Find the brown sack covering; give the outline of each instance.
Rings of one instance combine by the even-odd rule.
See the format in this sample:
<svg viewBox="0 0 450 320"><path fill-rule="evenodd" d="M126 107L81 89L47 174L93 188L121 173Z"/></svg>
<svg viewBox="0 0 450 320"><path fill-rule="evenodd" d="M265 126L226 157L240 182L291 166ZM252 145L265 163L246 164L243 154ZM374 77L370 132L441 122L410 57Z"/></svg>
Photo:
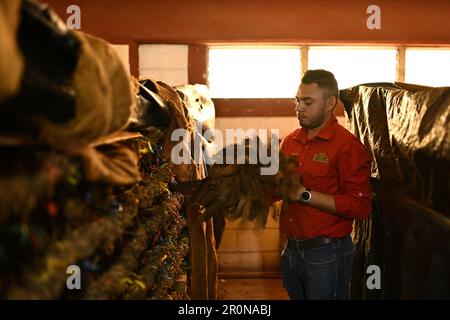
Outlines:
<svg viewBox="0 0 450 320"><path fill-rule="evenodd" d="M41 140L57 148L69 149L74 145L87 144L101 137L120 130L126 126L135 102L135 89L116 51L104 40L79 32L77 36L81 43L80 55L74 77L76 96L76 114L74 119L67 124L61 125L55 124L45 119L39 119L40 135Z"/></svg>
<svg viewBox="0 0 450 320"><path fill-rule="evenodd" d="M219 220L210 218L205 220L205 214L204 210L199 210L193 201L193 193L197 190L194 188L188 192L184 192L186 204L187 216L187 222L190 244L190 255L191 269L189 281L190 285L188 294L191 299L196 300L213 300L217 299L218 283L218 258L216 250L218 243L215 236L222 233L225 222L223 217ZM205 150L210 144L201 136L206 129L214 129L214 105L208 94L206 85L188 85L178 86L174 88L182 100L182 104L185 108L177 108L176 111L179 115L177 121L178 125L183 125L184 121L183 117L188 117L186 125L191 126L197 125L193 129L191 136L197 135L202 145L199 159L195 159L196 167L199 171L197 175L199 179L207 176L204 156Z"/></svg>
<svg viewBox="0 0 450 320"><path fill-rule="evenodd" d="M171 154L174 147L181 142L177 141L171 141L171 135L174 130L179 129L185 129L186 136L183 142L185 150L191 150L193 141L196 134L196 128L193 118L189 116L189 113L186 106L181 99L178 93L170 86L160 81L155 81L151 79L147 79L148 84L145 86L153 89L151 91L160 96L165 104L169 107L171 114L171 121L169 126L164 130L165 136L163 147L164 157L169 161L171 168L179 182L197 181L205 178L205 176L199 165L194 159L192 154L189 155L190 159L190 163L174 164L171 158Z"/></svg>
<svg viewBox="0 0 450 320"><path fill-rule="evenodd" d="M0 80L0 102L6 98L15 94L19 88L23 70L24 68L24 62L16 41L16 33L19 22L20 2L19 0L2 0L0 3Z"/></svg>
<svg viewBox="0 0 450 320"><path fill-rule="evenodd" d="M116 184L130 184L135 182L139 179L139 175L136 156L125 147L113 146L106 148L93 148L101 141L126 127L135 104L136 94L136 85L129 77L116 51L104 40L79 32L77 36L81 43L81 51L74 77L74 81L76 93L76 117L67 124L56 124L42 117L36 117L32 120L37 127L36 129L39 134L38 140L69 154L81 156L83 161L85 174L88 181L101 181Z"/></svg>
<svg viewBox="0 0 450 320"><path fill-rule="evenodd" d="M373 176L381 180L399 183L409 190L411 194L423 201L433 208L450 217L450 203L447 198L450 193L450 171L448 167L450 160L450 87L434 88L397 84L388 86L363 85L342 91L341 98L345 104L347 115L350 121L350 130L365 144L366 148L372 155L374 161Z"/></svg>
<svg viewBox="0 0 450 320"><path fill-rule="evenodd" d="M341 91L341 98L344 103L351 130L364 144L367 150L373 156L373 189L372 214L367 220L355 222L354 242L356 249L351 295L353 299L450 299L450 277L449 268L450 246L450 203L448 199L450 192L450 87L434 88L396 83L394 84L368 84ZM380 267L381 275L381 290L368 290L366 283L368 276L366 271L369 265L376 265Z"/></svg>
<svg viewBox="0 0 450 320"><path fill-rule="evenodd" d="M117 144L110 144L97 148L87 148L83 151L82 156L84 171L86 178L90 181L103 181L118 185L125 185L132 184L139 180L140 176L138 168L138 159L136 154L126 147L116 143Z"/></svg>

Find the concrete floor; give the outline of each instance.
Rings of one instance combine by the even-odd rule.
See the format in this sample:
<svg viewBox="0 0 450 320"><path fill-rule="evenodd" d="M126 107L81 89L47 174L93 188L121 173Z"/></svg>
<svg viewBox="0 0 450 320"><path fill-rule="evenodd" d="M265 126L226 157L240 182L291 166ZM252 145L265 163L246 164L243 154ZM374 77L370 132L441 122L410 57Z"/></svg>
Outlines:
<svg viewBox="0 0 450 320"><path fill-rule="evenodd" d="M289 298L286 292L282 286L281 278L224 278L219 280L219 289L218 296L219 300L288 300Z"/></svg>

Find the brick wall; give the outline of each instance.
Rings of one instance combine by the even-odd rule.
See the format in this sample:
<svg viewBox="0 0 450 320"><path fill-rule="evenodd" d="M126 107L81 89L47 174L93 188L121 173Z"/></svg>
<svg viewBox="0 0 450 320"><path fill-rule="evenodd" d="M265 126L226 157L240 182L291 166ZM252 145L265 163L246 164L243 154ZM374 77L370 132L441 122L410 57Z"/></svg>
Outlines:
<svg viewBox="0 0 450 320"><path fill-rule="evenodd" d="M257 227L252 224L244 224L239 220L232 222L228 221L223 237L221 245L218 251L219 255L219 273L243 273L278 272L280 267L280 239L278 227L278 221L270 218L264 229Z"/></svg>

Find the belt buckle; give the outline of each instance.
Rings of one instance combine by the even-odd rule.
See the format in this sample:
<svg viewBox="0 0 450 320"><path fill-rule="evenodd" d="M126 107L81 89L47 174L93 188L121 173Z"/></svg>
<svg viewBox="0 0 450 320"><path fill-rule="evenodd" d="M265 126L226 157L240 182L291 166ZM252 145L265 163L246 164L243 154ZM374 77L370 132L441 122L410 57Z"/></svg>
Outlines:
<svg viewBox="0 0 450 320"><path fill-rule="evenodd" d="M303 249L314 249L328 244L332 242L332 239L327 237L321 236L318 237L310 239L306 239L303 241L305 241L302 246Z"/></svg>
<svg viewBox="0 0 450 320"><path fill-rule="evenodd" d="M304 249L312 249L318 246L316 244L319 238L313 238L311 239L307 239L303 240L302 247Z"/></svg>
<svg viewBox="0 0 450 320"><path fill-rule="evenodd" d="M291 238L287 240L292 243L297 250L301 250L309 248L308 247L308 245L305 245L307 242L313 240L311 239L299 239Z"/></svg>
<svg viewBox="0 0 450 320"><path fill-rule="evenodd" d="M298 248L303 250L304 249L308 249L308 242L312 240L310 239L299 239L298 241L297 239L297 244Z"/></svg>

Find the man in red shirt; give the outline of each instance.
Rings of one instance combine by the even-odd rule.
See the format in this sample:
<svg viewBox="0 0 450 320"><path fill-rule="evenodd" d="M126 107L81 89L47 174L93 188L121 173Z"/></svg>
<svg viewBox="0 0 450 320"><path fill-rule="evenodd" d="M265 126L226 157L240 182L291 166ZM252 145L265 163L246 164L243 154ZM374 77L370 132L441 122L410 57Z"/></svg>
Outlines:
<svg viewBox="0 0 450 320"><path fill-rule="evenodd" d="M301 178L302 183L297 190L290 190L289 198L292 202L286 210L282 211L280 219L280 232L289 238L282 255L282 268L283 284L291 299L347 299L348 286L351 280L354 247L350 236L354 219L366 219L371 211L370 158L360 141L339 124L334 114L334 109L338 101L338 88L336 79L332 73L324 70L308 70L303 77L297 93L295 111L301 127L290 134L282 141L281 150L287 156L296 155L299 165L297 172Z"/></svg>

